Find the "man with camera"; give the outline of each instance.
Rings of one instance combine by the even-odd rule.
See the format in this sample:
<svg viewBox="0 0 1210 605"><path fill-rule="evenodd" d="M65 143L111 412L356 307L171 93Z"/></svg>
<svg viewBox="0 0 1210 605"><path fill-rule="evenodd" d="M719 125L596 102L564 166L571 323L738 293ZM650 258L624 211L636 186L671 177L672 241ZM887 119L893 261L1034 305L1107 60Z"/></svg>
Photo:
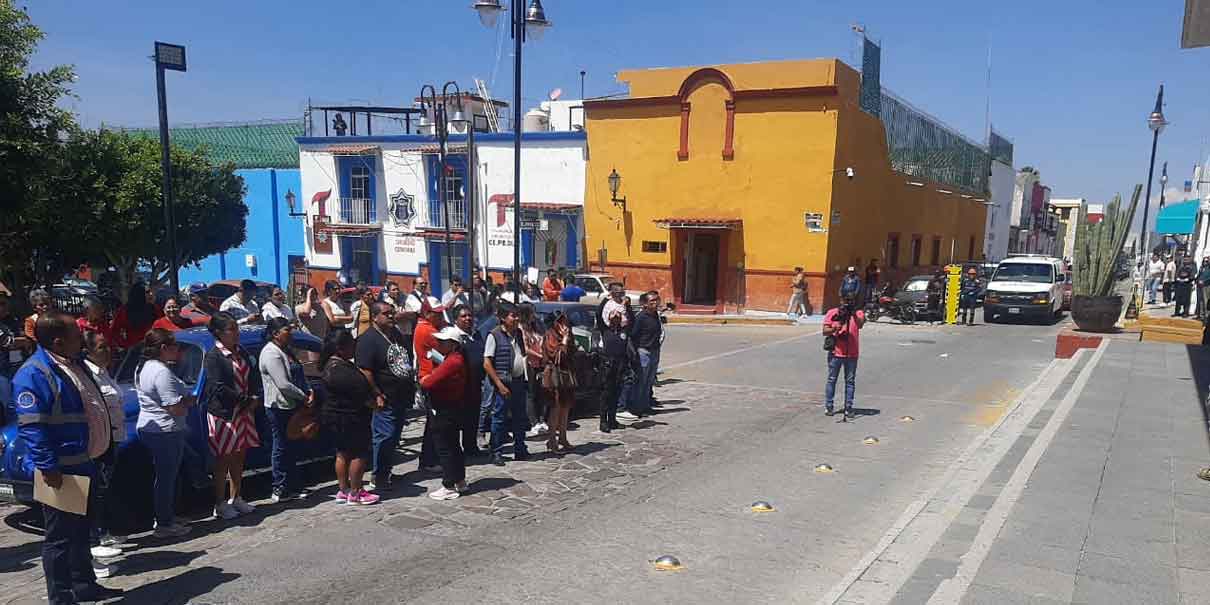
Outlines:
<svg viewBox="0 0 1210 605"><path fill-rule="evenodd" d="M826 416L835 415L834 400L837 380L842 366L845 374L844 411L845 421L853 417L853 405L859 348L859 332L866 320L864 311L858 308L855 294L845 294L842 305L828 311L823 320L824 348L828 353L828 377L825 392Z"/></svg>

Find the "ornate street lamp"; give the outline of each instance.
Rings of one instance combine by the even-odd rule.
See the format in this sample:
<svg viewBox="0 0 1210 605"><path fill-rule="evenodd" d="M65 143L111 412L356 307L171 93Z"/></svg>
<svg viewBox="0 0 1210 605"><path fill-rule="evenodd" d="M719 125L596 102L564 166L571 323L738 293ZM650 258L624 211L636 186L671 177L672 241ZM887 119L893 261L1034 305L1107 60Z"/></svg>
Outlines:
<svg viewBox="0 0 1210 605"><path fill-rule="evenodd" d="M514 87L513 91L514 169L514 190L513 194L514 222L513 246L514 250L514 300L520 300L522 274L520 237L522 220L521 173L522 113L521 100L522 68L522 45L528 35L538 41L552 24L547 18L540 0L532 0L525 11L518 10L518 0L510 0L510 8L512 19L511 35L514 41ZM476 0L471 7L478 12L481 21L487 28L494 28L500 14L504 9L501 0ZM520 0L523 7L524 0Z"/></svg>
<svg viewBox="0 0 1210 605"><path fill-rule="evenodd" d="M617 171L613 169L608 177L608 182L611 195L611 201L616 207L620 207L624 214L627 210L627 201L625 196L621 198L617 197L621 182L621 177Z"/></svg>
<svg viewBox="0 0 1210 605"><path fill-rule="evenodd" d="M296 212L296 194L289 188L284 197L286 201L289 211L287 216L294 217L306 217L306 211L300 212Z"/></svg>
<svg viewBox="0 0 1210 605"><path fill-rule="evenodd" d="M1154 108L1147 120L1148 127L1153 131L1153 139L1144 206L1144 211L1140 239L1140 244L1139 265L1141 268L1151 254L1148 245L1149 233L1148 220L1150 199L1158 137L1168 123L1162 112L1163 96L1163 86L1161 83Z"/></svg>

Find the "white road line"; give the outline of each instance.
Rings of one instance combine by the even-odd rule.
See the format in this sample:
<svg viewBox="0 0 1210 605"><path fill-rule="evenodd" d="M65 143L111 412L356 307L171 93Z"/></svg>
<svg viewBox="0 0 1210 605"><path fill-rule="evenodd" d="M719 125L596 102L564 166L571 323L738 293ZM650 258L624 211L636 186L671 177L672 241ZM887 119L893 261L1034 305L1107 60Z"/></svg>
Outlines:
<svg viewBox="0 0 1210 605"><path fill-rule="evenodd" d="M890 601L995 467L1031 420L1051 396L1082 354L1083 349L1071 360L1053 359L995 423L973 439L963 453L951 463L946 473L926 492L911 503L871 550L827 593L816 602L820 605L833 605L842 599L865 603L880 603ZM879 566L883 580L858 582L874 566ZM897 539L909 529L911 539L897 544ZM795 602L808 602L809 595L801 595ZM940 510L925 511L931 504ZM858 594L847 594L852 589Z"/></svg>
<svg viewBox="0 0 1210 605"><path fill-rule="evenodd" d="M730 351L703 357L687 361L666 365L661 364L661 373L670 370L689 366L717 359L751 351L787 343L818 335L818 332L812 332L788 338L750 346Z"/></svg>
<svg viewBox="0 0 1210 605"><path fill-rule="evenodd" d="M939 605L958 603L965 594L982 564L1041 458L1055 437L1086 386L1099 360L1111 342L1105 338L1080 373L1046 425L1026 453L988 512L968 552L962 556L960 565L954 577L942 581L928 603Z"/></svg>

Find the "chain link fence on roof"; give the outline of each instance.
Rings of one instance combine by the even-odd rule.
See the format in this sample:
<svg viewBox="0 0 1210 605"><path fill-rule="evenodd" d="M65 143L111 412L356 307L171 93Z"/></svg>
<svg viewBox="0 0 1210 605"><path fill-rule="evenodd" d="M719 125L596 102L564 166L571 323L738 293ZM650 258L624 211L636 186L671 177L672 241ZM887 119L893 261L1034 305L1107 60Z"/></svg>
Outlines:
<svg viewBox="0 0 1210 605"><path fill-rule="evenodd" d="M884 125L890 161L893 169L904 174L952 186L969 192L984 193L988 192L988 176L991 156L986 149L890 92L883 87L880 108L880 117Z"/></svg>

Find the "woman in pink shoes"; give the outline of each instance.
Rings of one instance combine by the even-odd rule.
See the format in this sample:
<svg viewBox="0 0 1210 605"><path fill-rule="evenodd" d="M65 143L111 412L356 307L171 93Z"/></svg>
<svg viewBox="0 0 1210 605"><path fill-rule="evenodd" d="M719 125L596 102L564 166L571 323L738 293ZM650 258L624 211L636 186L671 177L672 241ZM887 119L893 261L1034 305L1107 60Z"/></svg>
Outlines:
<svg viewBox="0 0 1210 605"><path fill-rule="evenodd" d="M336 450L335 470L340 488L335 498L341 503L368 505L377 503L380 497L363 489L363 476L366 470L372 437L371 426L374 399L369 382L353 362L356 347L354 338L348 330L341 328L330 331L326 337L320 361L328 397L322 408L322 418L325 429L333 434Z"/></svg>

